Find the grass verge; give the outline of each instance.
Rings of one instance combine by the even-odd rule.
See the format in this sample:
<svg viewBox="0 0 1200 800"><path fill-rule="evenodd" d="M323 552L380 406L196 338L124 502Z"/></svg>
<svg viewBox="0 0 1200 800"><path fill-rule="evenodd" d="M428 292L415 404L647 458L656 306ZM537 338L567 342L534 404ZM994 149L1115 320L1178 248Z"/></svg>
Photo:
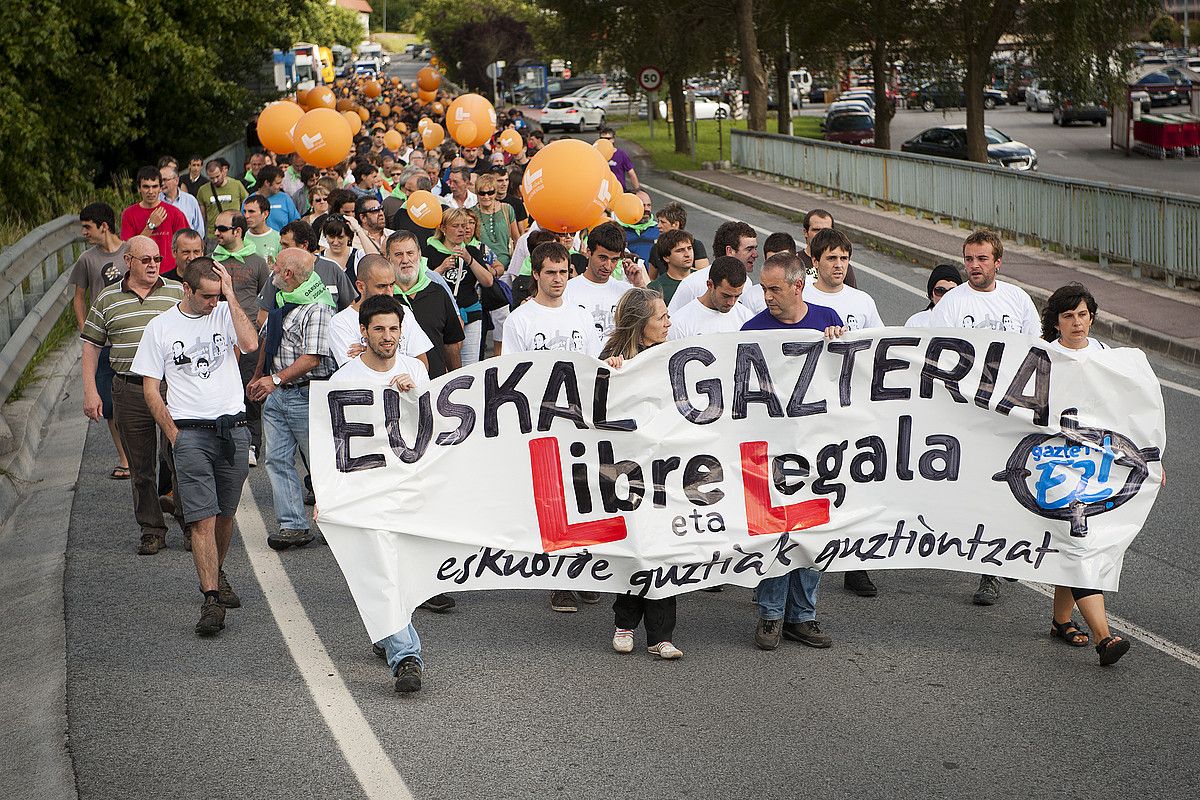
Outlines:
<svg viewBox="0 0 1200 800"><path fill-rule="evenodd" d="M717 120L703 120L697 122L697 139L694 150L695 156L674 151L673 125L658 120L654 127L654 139L650 138L647 121L632 122L618 126L619 136L637 143L648 152L656 167L667 170L689 170L698 169L702 162L729 159L730 147L729 136L731 127L746 129L746 120L722 121L719 142ZM796 136L821 139L820 118L811 116L793 117L793 129ZM614 118L614 128L617 122Z"/></svg>
<svg viewBox="0 0 1200 800"><path fill-rule="evenodd" d="M383 46L384 50L390 53L398 53L403 54L407 44L419 41L418 35L411 33L384 33L376 32L371 34L371 40Z"/></svg>
<svg viewBox="0 0 1200 800"><path fill-rule="evenodd" d="M25 391L40 377L39 369L49 356L61 346L66 340L77 332L73 308L68 304L50 331L47 337L37 349L17 381L5 403L10 403L20 399Z"/></svg>

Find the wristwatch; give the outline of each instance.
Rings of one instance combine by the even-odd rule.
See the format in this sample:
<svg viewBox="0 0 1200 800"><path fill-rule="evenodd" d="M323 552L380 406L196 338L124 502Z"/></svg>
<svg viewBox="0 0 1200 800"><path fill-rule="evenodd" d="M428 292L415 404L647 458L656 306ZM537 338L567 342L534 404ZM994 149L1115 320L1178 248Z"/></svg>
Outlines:
<svg viewBox="0 0 1200 800"><path fill-rule="evenodd" d="M279 387L282 382L278 374L272 374L271 376L274 386Z"/></svg>
<svg viewBox="0 0 1200 800"><path fill-rule="evenodd" d="M148 222L147 224L147 228L152 231L156 230L157 226L158 225L152 222Z"/></svg>

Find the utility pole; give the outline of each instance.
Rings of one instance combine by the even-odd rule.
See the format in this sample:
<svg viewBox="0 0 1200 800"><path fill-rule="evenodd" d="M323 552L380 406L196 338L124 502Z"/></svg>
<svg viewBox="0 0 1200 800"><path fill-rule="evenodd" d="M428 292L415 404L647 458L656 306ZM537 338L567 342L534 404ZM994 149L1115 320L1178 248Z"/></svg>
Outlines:
<svg viewBox="0 0 1200 800"><path fill-rule="evenodd" d="M387 33L387 14L388 0L382 0L383 4L383 13L382 17L383 33Z"/></svg>

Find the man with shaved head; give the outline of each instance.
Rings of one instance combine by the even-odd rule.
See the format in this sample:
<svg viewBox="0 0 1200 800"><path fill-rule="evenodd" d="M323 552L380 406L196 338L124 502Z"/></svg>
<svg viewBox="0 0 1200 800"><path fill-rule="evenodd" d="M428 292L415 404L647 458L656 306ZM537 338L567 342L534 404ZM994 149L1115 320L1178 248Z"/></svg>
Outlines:
<svg viewBox="0 0 1200 800"><path fill-rule="evenodd" d="M268 312L260 375L247 388L248 399L263 402L262 418L266 443L266 465L271 484L279 529L268 536L268 546L281 551L293 546L300 547L312 541L308 514L305 508L303 486L295 466L296 451L298 447L305 462L309 463L308 408L310 381L327 379L336 369L330 347L330 328L336 305L325 283L314 270L315 254L293 247L282 250L276 258L272 280L276 289L274 307Z"/></svg>
<svg viewBox="0 0 1200 800"><path fill-rule="evenodd" d="M359 315L363 300L380 295L393 296L396 292L396 275L392 263L382 255L369 254L358 263L356 287L360 297L351 306L337 313L332 320L330 338L331 352L339 367L361 354L367 345L362 335ZM429 338L415 321L410 318L402 321L398 352L402 355L418 358L428 371L428 358L426 354L433 346Z"/></svg>
<svg viewBox="0 0 1200 800"><path fill-rule="evenodd" d="M102 402L96 386L95 373L101 348L111 342L110 361L115 374L112 387L114 419L129 461L135 516L142 532L138 554L153 555L166 546L166 526L160 505L156 474L159 432L143 394L143 376L133 373L132 364L146 327L150 320L175 307L183 297L182 284L159 275L164 259L156 242L148 236L136 235L128 239L124 259L129 270L124 278L106 289L96 297L87 315L81 335L83 351L84 412L92 420L102 419Z"/></svg>

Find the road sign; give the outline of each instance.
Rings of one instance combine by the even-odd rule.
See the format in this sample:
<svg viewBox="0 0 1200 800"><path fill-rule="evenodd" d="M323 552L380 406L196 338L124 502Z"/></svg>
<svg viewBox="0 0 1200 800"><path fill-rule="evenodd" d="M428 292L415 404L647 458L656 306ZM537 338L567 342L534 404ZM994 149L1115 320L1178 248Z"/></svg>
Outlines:
<svg viewBox="0 0 1200 800"><path fill-rule="evenodd" d="M647 92L655 92L661 87L663 77L662 73L657 67L649 66L645 66L638 72L638 83L641 88Z"/></svg>
<svg viewBox="0 0 1200 800"><path fill-rule="evenodd" d="M485 70L487 77L494 80L498 78L505 67L507 63L503 60L500 60L488 65Z"/></svg>
<svg viewBox="0 0 1200 800"><path fill-rule="evenodd" d="M723 120L728 117L728 113L725 108L721 105L714 113L714 118L718 120Z"/></svg>

